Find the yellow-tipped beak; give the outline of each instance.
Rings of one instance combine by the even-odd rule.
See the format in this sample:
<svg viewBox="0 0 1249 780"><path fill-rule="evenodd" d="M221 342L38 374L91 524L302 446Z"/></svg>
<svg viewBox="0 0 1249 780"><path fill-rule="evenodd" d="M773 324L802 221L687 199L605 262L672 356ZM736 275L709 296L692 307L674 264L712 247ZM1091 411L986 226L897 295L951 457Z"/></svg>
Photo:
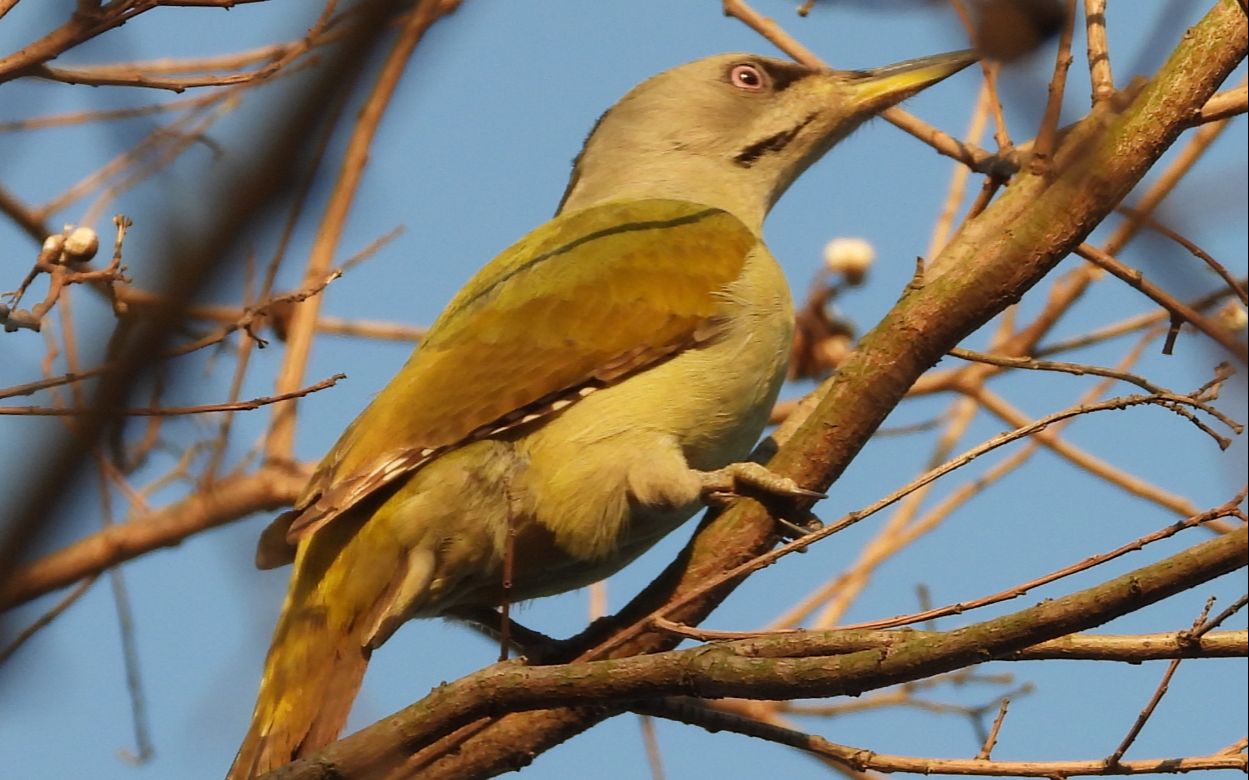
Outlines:
<svg viewBox="0 0 1249 780"><path fill-rule="evenodd" d="M847 78L849 91L855 101L865 108L879 109L896 103L958 72L979 59L978 54L971 50L964 50L910 60L866 71L858 71L844 74Z"/></svg>

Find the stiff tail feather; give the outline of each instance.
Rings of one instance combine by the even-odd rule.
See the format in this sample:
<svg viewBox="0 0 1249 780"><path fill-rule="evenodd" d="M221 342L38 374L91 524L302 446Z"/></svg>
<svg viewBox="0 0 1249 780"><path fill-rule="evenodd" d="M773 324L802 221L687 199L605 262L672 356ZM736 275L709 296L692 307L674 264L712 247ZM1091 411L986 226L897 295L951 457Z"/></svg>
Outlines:
<svg viewBox="0 0 1249 780"><path fill-rule="evenodd" d="M292 580L265 664L261 685L249 728L226 780L249 780L315 751L336 740L347 718L369 659L368 635L381 599L398 568L398 545L388 536L360 523L331 524L299 545Z"/></svg>
<svg viewBox="0 0 1249 780"><path fill-rule="evenodd" d="M255 710L247 733L227 777L231 780L250 780L320 748L336 739L346 720L367 665L367 649L345 637L330 637L322 621L301 609L297 614L285 616L278 630L286 635L287 643L275 643L269 654Z"/></svg>

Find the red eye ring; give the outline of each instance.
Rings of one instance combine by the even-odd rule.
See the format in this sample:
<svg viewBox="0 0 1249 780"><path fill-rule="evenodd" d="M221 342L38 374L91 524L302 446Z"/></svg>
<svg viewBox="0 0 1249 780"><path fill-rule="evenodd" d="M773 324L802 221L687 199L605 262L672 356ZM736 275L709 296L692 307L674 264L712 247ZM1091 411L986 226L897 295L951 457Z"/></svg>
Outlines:
<svg viewBox="0 0 1249 780"><path fill-rule="evenodd" d="M752 63L740 63L735 65L730 69L728 79L732 85L745 91L757 92L765 89L767 82L765 74L758 66Z"/></svg>

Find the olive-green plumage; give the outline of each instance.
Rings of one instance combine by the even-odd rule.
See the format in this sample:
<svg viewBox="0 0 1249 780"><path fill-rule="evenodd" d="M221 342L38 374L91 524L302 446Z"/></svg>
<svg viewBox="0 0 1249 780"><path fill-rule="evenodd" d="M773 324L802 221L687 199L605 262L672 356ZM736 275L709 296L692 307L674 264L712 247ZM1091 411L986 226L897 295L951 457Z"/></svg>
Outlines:
<svg viewBox="0 0 1249 780"><path fill-rule="evenodd" d="M521 600L581 587L619 569L695 512L705 491L757 473L736 466L760 435L783 378L793 323L785 279L761 239L763 217L795 177L866 118L974 61L961 52L866 72L823 71L752 55L719 55L672 69L638 86L601 118L578 158L558 215L494 258L451 302L401 371L352 424L320 465L299 502L263 535L257 561L265 567L295 559L291 585L273 638L252 723L229 776L235 780L261 774L336 739L371 654L404 620L499 604L510 528L514 572L508 599ZM770 487L797 493L797 485L771 479Z"/></svg>

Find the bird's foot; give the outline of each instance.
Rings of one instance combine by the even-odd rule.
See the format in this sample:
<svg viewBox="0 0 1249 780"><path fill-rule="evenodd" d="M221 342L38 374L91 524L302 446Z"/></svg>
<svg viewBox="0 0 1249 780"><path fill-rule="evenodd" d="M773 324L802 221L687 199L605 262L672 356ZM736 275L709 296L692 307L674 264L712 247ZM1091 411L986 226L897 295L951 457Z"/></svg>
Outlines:
<svg viewBox="0 0 1249 780"><path fill-rule="evenodd" d="M791 500L800 499L825 499L825 494L805 489L789 478L776 474L760 464L752 462L738 462L714 471L700 473L702 499L709 504L721 504L744 494L761 493L778 498Z"/></svg>
<svg viewBox="0 0 1249 780"><path fill-rule="evenodd" d="M703 501L710 505L723 505L745 493L762 493L764 499L771 497L789 505L785 507L774 507L773 513L776 518L779 535L787 539L797 539L820 529L824 525L805 505L806 501L827 497L823 494L803 488L791 479L774 473L762 465L754 462L738 462L716 471L701 473Z"/></svg>

